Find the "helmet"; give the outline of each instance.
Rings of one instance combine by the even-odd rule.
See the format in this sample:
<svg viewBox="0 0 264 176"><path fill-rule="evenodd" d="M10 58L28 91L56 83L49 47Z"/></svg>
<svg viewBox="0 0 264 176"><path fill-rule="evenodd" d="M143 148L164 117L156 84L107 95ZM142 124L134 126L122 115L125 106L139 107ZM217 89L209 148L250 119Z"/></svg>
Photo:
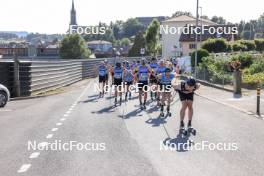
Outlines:
<svg viewBox="0 0 264 176"><path fill-rule="evenodd" d="M121 63L119 62L117 62L116 65L116 67L121 67Z"/></svg>
<svg viewBox="0 0 264 176"><path fill-rule="evenodd" d="M193 78L188 78L186 82L188 86L191 86L192 87L196 85L196 80Z"/></svg>

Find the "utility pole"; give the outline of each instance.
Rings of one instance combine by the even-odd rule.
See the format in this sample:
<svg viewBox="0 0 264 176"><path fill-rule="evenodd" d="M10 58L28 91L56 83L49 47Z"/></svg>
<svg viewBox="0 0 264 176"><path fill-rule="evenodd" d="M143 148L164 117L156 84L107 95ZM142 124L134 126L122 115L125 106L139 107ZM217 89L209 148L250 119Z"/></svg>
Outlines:
<svg viewBox="0 0 264 176"><path fill-rule="evenodd" d="M197 55L198 45L197 47L198 43L198 36L197 32L198 22L198 17L199 19L198 15L199 5L199 0L197 0L196 9L196 28L195 32L196 30L195 35L195 78L197 78Z"/></svg>

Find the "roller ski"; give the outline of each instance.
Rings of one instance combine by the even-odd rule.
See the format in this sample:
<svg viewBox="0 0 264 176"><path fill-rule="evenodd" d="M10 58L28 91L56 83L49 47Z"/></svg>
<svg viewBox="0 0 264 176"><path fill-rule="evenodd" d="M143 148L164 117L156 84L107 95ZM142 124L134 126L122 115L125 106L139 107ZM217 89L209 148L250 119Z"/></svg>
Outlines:
<svg viewBox="0 0 264 176"><path fill-rule="evenodd" d="M122 99L121 96L119 101L120 107L122 104Z"/></svg>
<svg viewBox="0 0 264 176"><path fill-rule="evenodd" d="M99 98L103 98L104 96L104 92L100 92L99 94Z"/></svg>
<svg viewBox="0 0 264 176"><path fill-rule="evenodd" d="M189 134L191 134L195 136L196 134L196 130L192 127L191 122L190 120L188 123L188 125L187 130Z"/></svg>
<svg viewBox="0 0 264 176"><path fill-rule="evenodd" d="M142 103L140 103L140 110L144 110L144 108Z"/></svg>
<svg viewBox="0 0 264 176"><path fill-rule="evenodd" d="M180 129L179 128L179 133L182 137L186 137L188 133L186 129L185 131L184 122L181 122Z"/></svg>
<svg viewBox="0 0 264 176"><path fill-rule="evenodd" d="M128 98L128 93L126 91L125 97L125 101L129 100L128 99L127 96Z"/></svg>
<svg viewBox="0 0 264 176"><path fill-rule="evenodd" d="M117 97L115 97L114 106L117 107Z"/></svg>
<svg viewBox="0 0 264 176"><path fill-rule="evenodd" d="M168 105L167 107L167 116L171 117L171 115L172 115L170 111L170 107Z"/></svg>
<svg viewBox="0 0 264 176"><path fill-rule="evenodd" d="M160 117L164 117L164 111L163 113L164 109L164 105L161 105L161 108Z"/></svg>

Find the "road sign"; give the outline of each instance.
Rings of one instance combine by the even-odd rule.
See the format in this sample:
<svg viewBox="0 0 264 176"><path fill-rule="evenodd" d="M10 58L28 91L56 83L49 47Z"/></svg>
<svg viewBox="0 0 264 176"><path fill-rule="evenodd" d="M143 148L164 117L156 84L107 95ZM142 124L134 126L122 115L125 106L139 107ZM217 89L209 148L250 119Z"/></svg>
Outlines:
<svg viewBox="0 0 264 176"><path fill-rule="evenodd" d="M145 54L145 48L141 48L140 50L140 54L143 55Z"/></svg>

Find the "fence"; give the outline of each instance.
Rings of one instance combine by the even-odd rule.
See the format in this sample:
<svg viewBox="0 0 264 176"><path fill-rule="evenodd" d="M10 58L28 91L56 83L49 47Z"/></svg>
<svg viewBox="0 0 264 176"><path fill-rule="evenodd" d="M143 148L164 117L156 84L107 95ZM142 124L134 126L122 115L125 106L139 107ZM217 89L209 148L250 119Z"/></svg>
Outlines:
<svg viewBox="0 0 264 176"><path fill-rule="evenodd" d="M199 79L205 81L209 83L215 84L224 88L234 89L233 88L233 76L232 72L227 72L223 71L222 73L211 73L206 69L199 68L198 70L197 68L197 79Z"/></svg>
<svg viewBox="0 0 264 176"><path fill-rule="evenodd" d="M113 63L117 61L128 60L137 60L141 58L135 57L133 58L110 58L94 59L72 60L59 60L45 59L35 60L23 59L19 59L19 82L20 96L29 96L45 92L51 89L54 89L69 85L83 79L97 77L95 70L100 61L107 59L108 61ZM12 98L16 96L16 92L14 80L14 60L0 60L0 83L6 86L10 90Z"/></svg>
<svg viewBox="0 0 264 176"><path fill-rule="evenodd" d="M96 77L96 73L94 69L97 64L102 60L100 59L89 59L85 60L49 60L41 61L19 60L19 72L20 96L28 96L44 92L51 89L55 89L61 87L66 86L86 78ZM14 70L14 60L2 60L0 63L0 83L6 86L10 91L13 98L15 95Z"/></svg>

